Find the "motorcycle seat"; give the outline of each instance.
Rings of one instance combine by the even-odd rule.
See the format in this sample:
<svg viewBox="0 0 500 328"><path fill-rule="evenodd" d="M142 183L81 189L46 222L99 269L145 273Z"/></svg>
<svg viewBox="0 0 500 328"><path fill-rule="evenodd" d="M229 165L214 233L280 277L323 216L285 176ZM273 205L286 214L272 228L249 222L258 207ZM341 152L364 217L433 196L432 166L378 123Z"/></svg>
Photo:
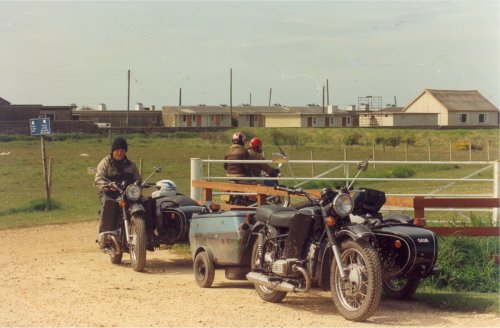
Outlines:
<svg viewBox="0 0 500 328"><path fill-rule="evenodd" d="M290 223L292 219L298 212L292 208L273 205L263 205L256 209L255 219L260 222L261 222L277 227L290 227Z"/></svg>

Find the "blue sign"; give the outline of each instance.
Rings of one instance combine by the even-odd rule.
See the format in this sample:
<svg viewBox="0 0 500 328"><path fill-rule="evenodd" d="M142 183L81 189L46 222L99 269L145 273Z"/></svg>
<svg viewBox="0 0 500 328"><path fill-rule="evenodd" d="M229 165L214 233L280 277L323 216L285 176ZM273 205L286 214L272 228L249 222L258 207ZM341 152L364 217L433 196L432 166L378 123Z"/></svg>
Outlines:
<svg viewBox="0 0 500 328"><path fill-rule="evenodd" d="M30 127L31 135L47 135L51 134L50 122L50 118L40 118L36 119L30 119Z"/></svg>

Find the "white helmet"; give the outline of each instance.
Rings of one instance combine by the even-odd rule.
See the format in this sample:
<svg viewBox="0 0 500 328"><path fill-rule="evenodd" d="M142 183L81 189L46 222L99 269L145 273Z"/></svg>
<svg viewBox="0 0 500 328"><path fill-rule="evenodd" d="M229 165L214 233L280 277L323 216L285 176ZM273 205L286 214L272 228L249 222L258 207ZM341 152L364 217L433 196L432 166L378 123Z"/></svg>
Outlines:
<svg viewBox="0 0 500 328"><path fill-rule="evenodd" d="M156 188L159 190L154 192L153 191L152 196L153 198L175 196L176 194L176 184L172 180L164 179L165 180L161 180L156 183Z"/></svg>
<svg viewBox="0 0 500 328"><path fill-rule="evenodd" d="M176 185L172 180L165 179L157 182L156 185L157 189L162 190L172 190L176 191L177 186Z"/></svg>

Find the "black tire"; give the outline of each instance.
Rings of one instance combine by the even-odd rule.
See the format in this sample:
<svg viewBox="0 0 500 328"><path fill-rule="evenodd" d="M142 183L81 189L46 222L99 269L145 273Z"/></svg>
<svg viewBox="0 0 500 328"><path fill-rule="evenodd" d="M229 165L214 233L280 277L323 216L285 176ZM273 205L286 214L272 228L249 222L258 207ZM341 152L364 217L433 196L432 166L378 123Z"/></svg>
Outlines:
<svg viewBox="0 0 500 328"><path fill-rule="evenodd" d="M129 245L129 249L131 261L131 265L133 270L138 272L142 272L145 266L146 260L146 233L145 220L138 216L132 215L130 222L130 236L132 240Z"/></svg>
<svg viewBox="0 0 500 328"><path fill-rule="evenodd" d="M215 268L213 262L211 262L208 255L204 250L196 255L193 265L194 275L195 275L195 279L198 285L203 288L209 288L213 284L215 273Z"/></svg>
<svg viewBox="0 0 500 328"><path fill-rule="evenodd" d="M414 275L404 279L387 279L383 281L383 289L385 296L395 299L407 299L411 298L416 291L420 283L420 277L415 275Z"/></svg>
<svg viewBox="0 0 500 328"><path fill-rule="evenodd" d="M372 315L378 307L381 298L382 290L381 265L376 253L371 244L363 241L354 242L350 239L342 243L341 252L342 263L347 272L348 280L344 282L340 276L337 263L333 257L332 261L331 274L330 279L333 302L341 315L345 318L352 321L363 321Z"/></svg>
<svg viewBox="0 0 500 328"><path fill-rule="evenodd" d="M276 291L272 289L258 284L254 284L256 290L258 294L263 300L267 302L278 303L282 301L286 296L287 292L280 291ZM252 271L258 264L259 258L258 253L259 245L257 239L254 243L252 251L251 263Z"/></svg>

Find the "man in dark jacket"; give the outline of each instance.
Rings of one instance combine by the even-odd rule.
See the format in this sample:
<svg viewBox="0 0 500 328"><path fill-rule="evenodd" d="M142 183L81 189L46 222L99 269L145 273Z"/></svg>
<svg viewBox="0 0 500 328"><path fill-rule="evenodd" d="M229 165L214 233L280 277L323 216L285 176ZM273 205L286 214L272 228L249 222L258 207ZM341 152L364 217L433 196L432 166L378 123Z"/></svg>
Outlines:
<svg viewBox="0 0 500 328"><path fill-rule="evenodd" d="M224 157L225 160L249 160L249 154L244 145L246 140L246 136L241 132L235 132L232 137L232 144L229 149L226 153ZM227 172L227 176L232 177L246 177L250 176L248 164L242 163L224 163L224 168Z"/></svg>
<svg viewBox="0 0 500 328"><path fill-rule="evenodd" d="M102 207L100 212L99 237L99 243L102 248L104 235L101 233L116 230L117 226L117 217L119 213L119 207L115 200L119 196L119 192L115 189L108 186L110 181L118 184L124 181L128 184L141 180L136 164L125 156L128 149L127 141L122 137L117 137L112 144L110 154L103 158L97 167L94 183L99 189L98 195L102 203Z"/></svg>

